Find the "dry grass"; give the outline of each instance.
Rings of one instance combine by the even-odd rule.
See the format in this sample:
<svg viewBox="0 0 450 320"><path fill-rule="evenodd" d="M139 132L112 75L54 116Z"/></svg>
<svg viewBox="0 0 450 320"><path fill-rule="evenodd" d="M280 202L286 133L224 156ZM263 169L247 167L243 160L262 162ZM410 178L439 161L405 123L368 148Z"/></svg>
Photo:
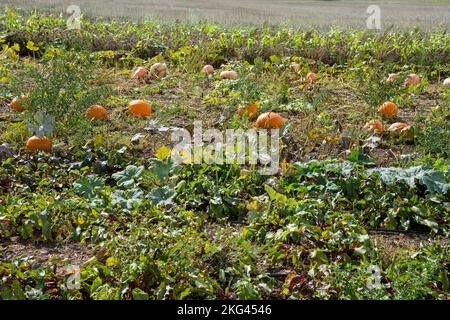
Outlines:
<svg viewBox="0 0 450 320"><path fill-rule="evenodd" d="M181 19L193 22L206 19L210 21L226 23L254 24L277 24L282 23L305 27L328 27L332 25L359 27L365 28L367 16L366 9L371 2L362 0L356 1L320 1L286 0L194 0L187 1L181 0L106 0L102 1L88 0L73 1L69 0L0 0L0 4L7 4L11 6L38 7L64 12L70 4L78 3L84 15L93 16L148 18L169 20ZM436 27L450 28L450 4L444 0L431 0L413 3L402 0L396 1L380 1L382 24L383 28L404 28L415 26L425 29Z"/></svg>

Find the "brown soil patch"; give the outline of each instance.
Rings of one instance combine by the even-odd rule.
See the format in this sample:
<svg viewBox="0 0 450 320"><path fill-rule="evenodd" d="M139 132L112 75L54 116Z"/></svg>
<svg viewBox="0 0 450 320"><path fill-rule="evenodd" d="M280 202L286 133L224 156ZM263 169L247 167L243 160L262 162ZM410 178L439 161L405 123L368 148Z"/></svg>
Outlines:
<svg viewBox="0 0 450 320"><path fill-rule="evenodd" d="M39 242L15 241L2 241L0 244L0 262L5 262L14 260L21 257L28 257L33 258L38 265L47 265L56 260L63 260L70 261L71 263L80 265L86 262L95 255L94 246L92 245L83 245L78 243L58 244Z"/></svg>

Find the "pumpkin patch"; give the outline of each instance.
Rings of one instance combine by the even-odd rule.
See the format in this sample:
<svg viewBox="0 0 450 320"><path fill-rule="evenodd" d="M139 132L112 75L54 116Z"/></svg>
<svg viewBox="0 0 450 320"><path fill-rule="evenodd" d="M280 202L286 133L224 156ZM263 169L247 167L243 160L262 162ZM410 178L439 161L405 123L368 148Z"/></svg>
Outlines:
<svg viewBox="0 0 450 320"><path fill-rule="evenodd" d="M450 121L449 38L443 0L372 4L357 0L350 11L350 1L176 1L74 1L73 5L44 6L44 1L15 0L0 9L0 300L179 300L181 307L165 307L165 314L202 319L221 312L209 307L212 300L226 300L226 310L238 319L243 315L283 317L275 303L258 303L251 308L252 301L281 300L286 311L292 306L295 317L303 317L303 305L292 305L291 300L449 300L450 174ZM203 299L206 307L190 307ZM42 315L63 315L48 309ZM151 303L151 314L161 311ZM77 4L83 17L77 19ZM12 310L22 314L21 306Z"/></svg>

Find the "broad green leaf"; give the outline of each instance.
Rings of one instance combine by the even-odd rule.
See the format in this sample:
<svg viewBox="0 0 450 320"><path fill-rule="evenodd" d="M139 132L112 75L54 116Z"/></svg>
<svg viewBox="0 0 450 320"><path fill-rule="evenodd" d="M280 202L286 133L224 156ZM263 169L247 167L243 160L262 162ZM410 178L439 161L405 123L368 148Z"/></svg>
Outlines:
<svg viewBox="0 0 450 320"><path fill-rule="evenodd" d="M125 170L115 173L111 176L117 181L117 185L121 187L128 187L132 186L137 183L138 180L144 171L144 166L140 166L128 165Z"/></svg>

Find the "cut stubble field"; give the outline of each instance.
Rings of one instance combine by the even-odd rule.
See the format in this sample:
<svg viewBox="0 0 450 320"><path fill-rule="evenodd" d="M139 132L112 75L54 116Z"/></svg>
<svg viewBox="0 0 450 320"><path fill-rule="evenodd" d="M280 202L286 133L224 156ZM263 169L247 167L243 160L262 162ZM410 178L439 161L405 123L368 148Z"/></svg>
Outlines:
<svg viewBox="0 0 450 320"><path fill-rule="evenodd" d="M0 0L0 4L7 4L13 7L35 7L64 12L68 6L74 4L79 6L83 15L93 17L117 17L159 19L165 21L179 19L195 22L201 20L231 24L285 24L294 26L327 28L334 25L366 28L367 11L369 5L375 4L380 6L383 29L396 28L408 28L412 26L417 26L426 29L440 26L448 29L450 25L450 3L444 0L412 2L402 0L398 1L308 1L297 0L289 1L265 0L246 0L242 1L232 0L225 1L215 0L194 0L190 1L174 0L154 0L150 1L138 0L109 0L105 1L85 0L74 1L64 0L53 1L45 0L41 1L21 0Z"/></svg>

